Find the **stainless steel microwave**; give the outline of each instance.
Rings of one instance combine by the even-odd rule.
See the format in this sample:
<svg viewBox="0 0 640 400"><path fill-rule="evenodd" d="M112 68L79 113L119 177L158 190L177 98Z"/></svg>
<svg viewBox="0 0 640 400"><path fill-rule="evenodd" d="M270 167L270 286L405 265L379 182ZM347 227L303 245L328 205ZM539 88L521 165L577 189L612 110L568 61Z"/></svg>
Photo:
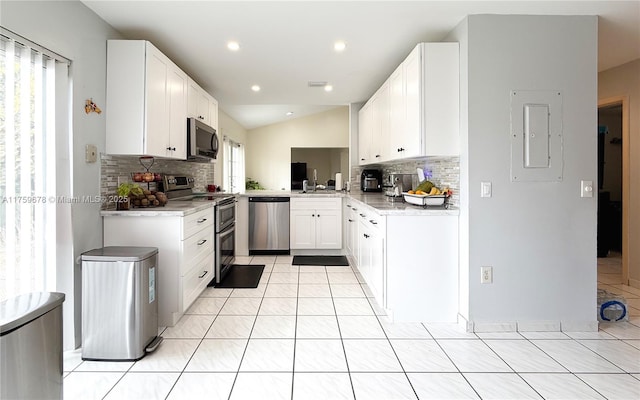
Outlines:
<svg viewBox="0 0 640 400"><path fill-rule="evenodd" d="M187 157L189 161L205 161L216 160L219 148L219 142L216 130L212 127L207 125L196 118L187 118Z"/></svg>

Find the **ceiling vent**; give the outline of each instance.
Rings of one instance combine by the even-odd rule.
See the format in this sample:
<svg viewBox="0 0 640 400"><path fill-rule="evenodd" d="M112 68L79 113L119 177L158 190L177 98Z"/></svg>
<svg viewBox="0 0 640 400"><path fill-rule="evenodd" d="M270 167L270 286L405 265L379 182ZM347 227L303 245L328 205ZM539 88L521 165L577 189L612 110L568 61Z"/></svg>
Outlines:
<svg viewBox="0 0 640 400"><path fill-rule="evenodd" d="M322 88L326 86L327 84L327 82L325 81L309 81L308 83L308 87L320 87Z"/></svg>

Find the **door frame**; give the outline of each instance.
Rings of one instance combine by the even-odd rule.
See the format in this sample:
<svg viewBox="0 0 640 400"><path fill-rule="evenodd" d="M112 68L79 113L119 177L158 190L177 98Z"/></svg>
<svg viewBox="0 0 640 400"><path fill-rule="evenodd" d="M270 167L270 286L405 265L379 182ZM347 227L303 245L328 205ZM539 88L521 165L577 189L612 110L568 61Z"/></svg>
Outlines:
<svg viewBox="0 0 640 400"><path fill-rule="evenodd" d="M598 100L598 109L609 106L621 104L622 108L622 280L621 284L629 285L629 226L628 213L630 202L630 154L629 150L630 130L629 120L630 116L629 109L629 96L614 96Z"/></svg>

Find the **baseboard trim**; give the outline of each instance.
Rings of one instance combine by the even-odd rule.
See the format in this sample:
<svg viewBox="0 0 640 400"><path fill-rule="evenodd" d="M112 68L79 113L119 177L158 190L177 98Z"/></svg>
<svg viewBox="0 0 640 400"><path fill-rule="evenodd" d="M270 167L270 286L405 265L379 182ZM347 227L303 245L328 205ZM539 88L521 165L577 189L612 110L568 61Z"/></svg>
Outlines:
<svg viewBox="0 0 640 400"><path fill-rule="evenodd" d="M468 321L460 316L458 326L467 332L479 333L522 332L598 332L598 321L573 321L569 320L565 321L557 320L528 321L478 322Z"/></svg>

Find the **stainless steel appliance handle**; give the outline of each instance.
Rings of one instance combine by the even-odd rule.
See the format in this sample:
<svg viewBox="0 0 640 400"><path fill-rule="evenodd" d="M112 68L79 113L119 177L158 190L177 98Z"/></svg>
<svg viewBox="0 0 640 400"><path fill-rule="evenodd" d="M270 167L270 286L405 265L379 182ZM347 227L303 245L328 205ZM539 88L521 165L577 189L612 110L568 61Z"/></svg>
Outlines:
<svg viewBox="0 0 640 400"><path fill-rule="evenodd" d="M233 233L234 233L235 229L235 225L232 226L232 227L224 231L219 233L218 236L220 239L229 235Z"/></svg>
<svg viewBox="0 0 640 400"><path fill-rule="evenodd" d="M235 207L235 203L231 203L223 205L218 205L218 210L219 212L222 211Z"/></svg>

